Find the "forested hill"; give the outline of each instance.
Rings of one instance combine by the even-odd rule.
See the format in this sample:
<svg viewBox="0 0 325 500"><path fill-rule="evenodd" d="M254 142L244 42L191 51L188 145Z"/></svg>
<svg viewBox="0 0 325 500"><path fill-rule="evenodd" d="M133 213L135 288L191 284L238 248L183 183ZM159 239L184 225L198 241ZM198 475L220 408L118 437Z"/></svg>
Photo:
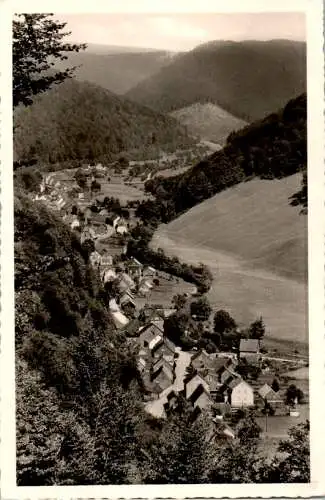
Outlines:
<svg viewBox="0 0 325 500"><path fill-rule="evenodd" d="M181 175L163 179L158 177L146 183L146 189L156 196L156 203L153 209L165 222L170 219L217 193L236 184L255 176L268 179L285 177L305 169L307 165L307 133L306 128L307 108L307 100L306 93L288 102L282 110L229 135L226 146L222 150L215 153ZM140 207L141 212L149 214L149 202Z"/></svg>
<svg viewBox="0 0 325 500"><path fill-rule="evenodd" d="M306 91L306 45L302 42L283 40L273 40L269 41L217 41L198 46L192 51L176 56L171 63L149 78L140 83L125 95L139 103L150 106L158 111L169 112L197 103L212 102L239 118L249 122L263 117L284 105L291 98Z"/></svg>
<svg viewBox="0 0 325 500"><path fill-rule="evenodd" d="M15 205L15 280L17 439L17 471L18 485L89 484L128 482L129 469L135 464L135 451L145 418L141 407L135 360L127 348L125 340L116 332L107 311L99 282L87 262L87 251L71 233L66 226L39 204L31 202L25 194L16 194ZM110 456L109 465L104 466L105 456Z"/></svg>
<svg viewBox="0 0 325 500"><path fill-rule="evenodd" d="M34 104L27 108L21 107L16 110L14 118L15 127L14 140L14 147L17 160L25 160L35 159L51 163L64 161L72 159L104 160L119 152L135 149L149 150L158 147L165 149L174 149L191 141L185 128L172 118L157 113L150 109L119 97L109 91L88 82L79 82L72 79L54 87L44 94L35 98Z"/></svg>

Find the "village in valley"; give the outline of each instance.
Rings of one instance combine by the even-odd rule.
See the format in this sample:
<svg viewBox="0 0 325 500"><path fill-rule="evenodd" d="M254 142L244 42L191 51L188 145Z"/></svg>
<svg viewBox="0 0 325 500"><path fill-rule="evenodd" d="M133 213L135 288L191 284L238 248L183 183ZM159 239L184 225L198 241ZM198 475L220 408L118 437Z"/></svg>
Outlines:
<svg viewBox="0 0 325 500"><path fill-rule="evenodd" d="M116 329L124 333L131 348L136 349L138 369L143 381L143 404L146 411L156 418L166 418L177 407L179 396L183 396L196 415L205 412L210 414L213 431L226 439L234 439L236 424L244 412L250 412L258 421L266 439L277 441L286 434L288 428L301 418L308 416L308 385L299 380L299 371L308 370L307 359L291 356L281 357L280 353L269 355L263 344L263 334L250 338L251 329L234 329L241 341L221 347L217 351L196 346L186 349L176 345L166 333L166 324L178 309L182 309L191 316L190 304L200 295L194 285L145 263L127 252L130 231L140 222L135 213L140 200L149 196L144 191L144 182L148 177L145 162L119 162L106 167L100 164L81 166L77 169L62 170L45 174L38 193L32 198L58 213L78 238L81 244L88 246L90 263L109 295L108 310ZM200 323L205 331L214 330L211 316ZM174 168L184 168L184 164L175 163ZM191 321L194 325L197 319L192 313ZM177 302L177 298L182 297L181 306ZM130 171L139 175L130 176Z"/></svg>

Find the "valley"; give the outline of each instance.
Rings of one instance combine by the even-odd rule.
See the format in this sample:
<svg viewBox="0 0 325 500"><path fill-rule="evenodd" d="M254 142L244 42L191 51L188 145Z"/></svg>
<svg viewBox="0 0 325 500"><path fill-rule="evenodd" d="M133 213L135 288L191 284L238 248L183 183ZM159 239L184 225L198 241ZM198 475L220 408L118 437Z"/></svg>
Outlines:
<svg viewBox="0 0 325 500"><path fill-rule="evenodd" d="M14 199L16 407L16 485L21 486L77 485L201 484L310 482L309 419L308 266L308 237L306 43L283 39L213 40L185 49L170 43L169 50L126 47L124 42L105 46L100 43L62 44L64 22L53 21L54 14L20 14L13 23ZM168 16L138 16L127 19L102 15L98 27L114 38L114 25L143 31L135 43L151 48L145 37L152 22L156 32L169 26ZM183 38L189 37L179 14L171 19ZM25 53L20 47L30 38L33 42Z"/></svg>

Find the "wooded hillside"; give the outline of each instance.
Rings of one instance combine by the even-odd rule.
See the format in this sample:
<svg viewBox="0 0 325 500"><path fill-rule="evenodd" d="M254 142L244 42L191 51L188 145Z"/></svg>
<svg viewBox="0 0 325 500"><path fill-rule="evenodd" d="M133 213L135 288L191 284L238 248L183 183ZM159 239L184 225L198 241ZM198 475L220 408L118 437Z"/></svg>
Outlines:
<svg viewBox="0 0 325 500"><path fill-rule="evenodd" d="M214 41L199 46L189 52L176 56L171 63L149 78L140 83L125 95L139 103L150 106L157 111L170 112L198 102L202 103L209 102L215 103L233 115L249 122L261 118L282 106L290 99L306 91L306 43L284 40L272 40L270 41Z"/></svg>
<svg viewBox="0 0 325 500"><path fill-rule="evenodd" d="M32 158L51 163L64 161L72 159L105 161L113 155L127 150L140 149L144 151L154 148L174 149L178 146L185 145L191 142L185 128L172 118L158 114L152 110L121 98L110 92L96 85L71 79L59 85L54 86L51 90L42 95L36 97L33 104L27 108L21 107L16 110L14 120L15 125L14 146L17 160L28 160Z"/></svg>

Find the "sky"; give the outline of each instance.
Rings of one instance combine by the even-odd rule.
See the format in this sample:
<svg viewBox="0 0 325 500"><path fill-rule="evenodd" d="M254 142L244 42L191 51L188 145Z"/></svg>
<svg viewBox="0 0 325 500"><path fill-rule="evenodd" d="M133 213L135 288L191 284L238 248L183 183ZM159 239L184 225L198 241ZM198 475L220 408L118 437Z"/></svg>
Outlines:
<svg viewBox="0 0 325 500"><path fill-rule="evenodd" d="M54 15L58 20L67 22L66 29L72 32L69 41L106 45L112 45L161 49L172 51L185 51L190 50L199 44L214 40L232 40L236 41L249 39L266 40L277 38L295 40L305 40L305 14L297 12L265 13L221 13L217 14L212 13L150 14L132 14L128 13L120 14L88 14L66 14Z"/></svg>

